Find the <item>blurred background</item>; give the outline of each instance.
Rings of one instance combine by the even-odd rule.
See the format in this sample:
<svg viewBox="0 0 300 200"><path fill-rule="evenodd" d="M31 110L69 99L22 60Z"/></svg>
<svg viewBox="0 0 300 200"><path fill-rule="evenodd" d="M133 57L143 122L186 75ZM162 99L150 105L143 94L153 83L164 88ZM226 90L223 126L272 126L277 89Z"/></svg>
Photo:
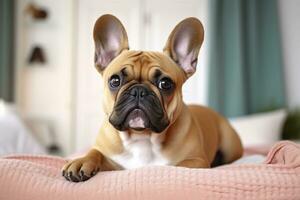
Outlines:
<svg viewBox="0 0 300 200"><path fill-rule="evenodd" d="M93 25L98 17L108 13L117 16L125 26L129 37L130 49L137 49L161 51L169 34L178 22L187 17L194 16L202 21L205 31L205 40L200 52L198 65L196 74L188 80L183 89L185 102L207 105L228 117L239 133L245 146L259 146L271 144L281 139L300 140L300 115L298 109L300 105L300 85L298 80L300 73L300 0L294 0L124 0L0 0L0 155L15 153L48 153L64 156L88 148L93 142L103 119L101 99L101 77L95 69L93 64L94 46L92 37Z"/></svg>

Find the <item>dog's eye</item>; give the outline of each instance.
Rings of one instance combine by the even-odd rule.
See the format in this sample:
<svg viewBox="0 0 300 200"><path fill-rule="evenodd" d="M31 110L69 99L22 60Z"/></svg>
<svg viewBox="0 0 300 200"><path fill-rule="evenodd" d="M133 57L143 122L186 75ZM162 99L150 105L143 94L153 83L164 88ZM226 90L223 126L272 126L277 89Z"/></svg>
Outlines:
<svg viewBox="0 0 300 200"><path fill-rule="evenodd" d="M120 76L116 75L115 75L111 76L111 77L109 81L110 87L112 88L116 88L120 86L121 82Z"/></svg>
<svg viewBox="0 0 300 200"><path fill-rule="evenodd" d="M164 90L168 90L172 89L174 84L173 85L173 81L169 78L165 77L166 78L162 78L159 82L158 85L159 89Z"/></svg>

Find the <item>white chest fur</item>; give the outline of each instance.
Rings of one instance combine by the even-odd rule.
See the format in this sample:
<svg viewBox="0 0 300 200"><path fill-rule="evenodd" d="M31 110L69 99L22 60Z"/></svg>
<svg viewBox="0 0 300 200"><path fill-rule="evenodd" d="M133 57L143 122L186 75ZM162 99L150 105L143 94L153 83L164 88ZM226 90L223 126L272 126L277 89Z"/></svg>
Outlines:
<svg viewBox="0 0 300 200"><path fill-rule="evenodd" d="M131 169L151 165L166 165L169 163L167 159L162 156L161 151L161 143L164 136L160 134L153 134L149 135L139 134L131 134L130 136L125 132L120 132L120 136L123 142L124 150L121 154L116 155L110 158L126 169Z"/></svg>

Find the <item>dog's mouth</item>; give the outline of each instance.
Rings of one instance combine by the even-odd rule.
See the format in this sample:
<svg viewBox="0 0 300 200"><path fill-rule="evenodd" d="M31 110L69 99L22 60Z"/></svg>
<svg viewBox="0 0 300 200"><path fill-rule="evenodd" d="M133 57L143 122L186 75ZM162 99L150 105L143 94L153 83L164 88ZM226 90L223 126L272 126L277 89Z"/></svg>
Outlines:
<svg viewBox="0 0 300 200"><path fill-rule="evenodd" d="M121 131L125 131L131 129L139 131L143 131L144 129L148 129L156 133L160 133L169 125L169 121L167 116L162 106L158 97L149 89L144 86L138 85L134 85L122 93L115 104L113 111L109 117L109 121L117 130Z"/></svg>
<svg viewBox="0 0 300 200"><path fill-rule="evenodd" d="M125 120L124 125L129 128L139 131L143 131L143 130L148 128L150 127L150 123L149 120L144 111L138 108L135 108L128 114Z"/></svg>

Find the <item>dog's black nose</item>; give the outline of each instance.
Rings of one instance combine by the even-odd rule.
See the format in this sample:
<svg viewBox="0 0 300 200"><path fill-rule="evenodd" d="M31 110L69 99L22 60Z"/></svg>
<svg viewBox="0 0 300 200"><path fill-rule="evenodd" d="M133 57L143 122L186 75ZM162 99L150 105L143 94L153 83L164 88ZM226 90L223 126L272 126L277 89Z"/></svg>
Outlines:
<svg viewBox="0 0 300 200"><path fill-rule="evenodd" d="M135 97L138 98L142 98L148 95L149 94L148 89L144 86L140 85L136 85L135 87L134 85L130 91L130 94Z"/></svg>

